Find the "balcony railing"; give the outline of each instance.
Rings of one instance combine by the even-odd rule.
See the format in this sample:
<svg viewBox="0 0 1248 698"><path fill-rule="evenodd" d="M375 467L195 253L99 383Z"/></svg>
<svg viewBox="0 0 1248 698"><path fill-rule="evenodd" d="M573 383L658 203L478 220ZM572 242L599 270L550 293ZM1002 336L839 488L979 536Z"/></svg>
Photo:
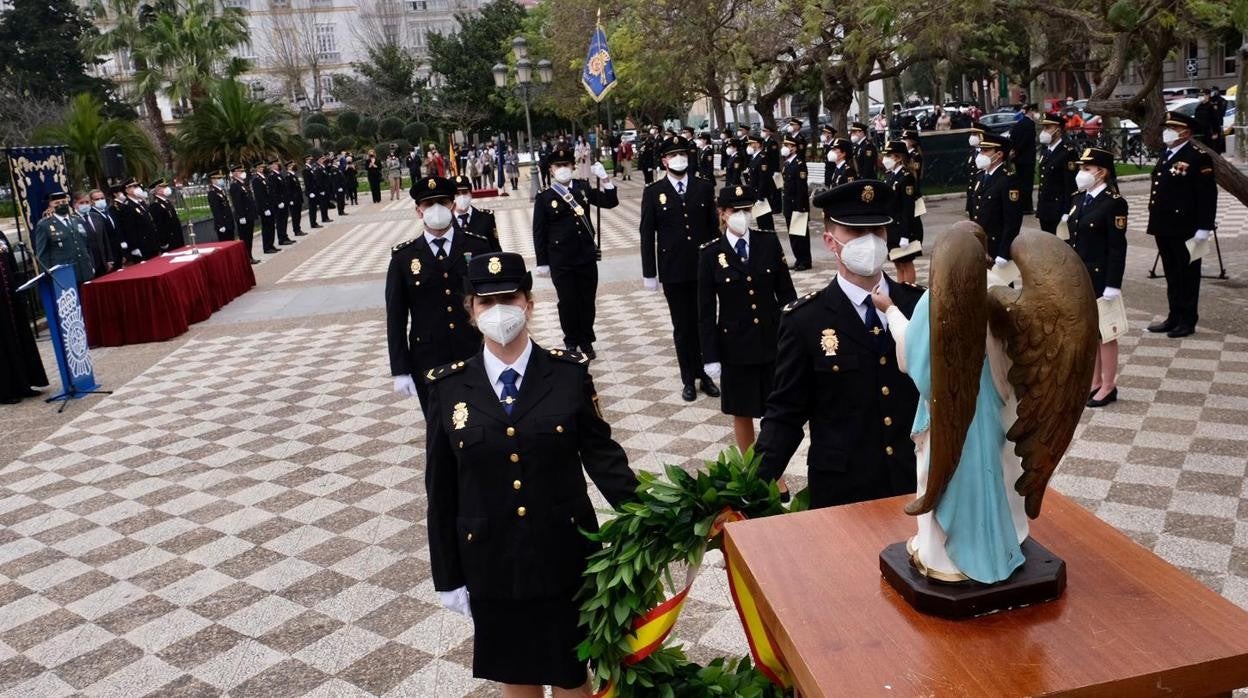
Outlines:
<svg viewBox="0 0 1248 698"><path fill-rule="evenodd" d="M332 52L318 52L317 56L319 61L326 63L336 63L341 61L341 53L337 50Z"/></svg>

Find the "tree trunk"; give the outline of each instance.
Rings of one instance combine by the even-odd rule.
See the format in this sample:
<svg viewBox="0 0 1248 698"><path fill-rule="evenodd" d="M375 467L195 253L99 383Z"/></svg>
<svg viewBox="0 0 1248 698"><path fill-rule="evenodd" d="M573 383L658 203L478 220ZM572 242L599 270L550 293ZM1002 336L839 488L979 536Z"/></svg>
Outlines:
<svg viewBox="0 0 1248 698"><path fill-rule="evenodd" d="M170 140L159 106L155 92L150 92L144 95L143 100L149 123L155 136L162 161L166 170L173 171L173 161Z"/></svg>
<svg viewBox="0 0 1248 698"><path fill-rule="evenodd" d="M1243 204L1248 207L1248 177L1234 165L1222 156L1214 152L1194 138L1188 142L1193 146L1210 156L1213 162L1215 178L1219 187L1233 196Z"/></svg>
<svg viewBox="0 0 1248 698"><path fill-rule="evenodd" d="M1236 112L1234 133L1235 141L1235 151L1238 159L1242 162L1248 159L1248 26L1243 33L1243 40L1238 51L1239 65L1239 75L1236 99Z"/></svg>
<svg viewBox="0 0 1248 698"><path fill-rule="evenodd" d="M823 72L823 100L832 125L837 131L838 137L847 137L849 117L848 111L855 96L852 87L840 72L828 69ZM866 99L864 90L859 96L860 104Z"/></svg>
<svg viewBox="0 0 1248 698"><path fill-rule="evenodd" d="M783 94L775 90L765 93L760 93L757 97L754 103L754 110L759 113L762 120L763 125L774 130L776 126L774 110L776 106Z"/></svg>

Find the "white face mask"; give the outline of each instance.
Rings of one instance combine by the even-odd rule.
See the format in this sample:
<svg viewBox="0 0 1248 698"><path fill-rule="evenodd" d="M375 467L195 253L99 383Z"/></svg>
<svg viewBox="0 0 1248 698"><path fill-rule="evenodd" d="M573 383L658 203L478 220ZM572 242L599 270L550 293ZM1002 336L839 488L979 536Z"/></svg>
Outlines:
<svg viewBox="0 0 1248 698"><path fill-rule="evenodd" d="M853 143L857 144L861 142L864 136L858 133L853 133L850 138Z"/></svg>
<svg viewBox="0 0 1248 698"><path fill-rule="evenodd" d="M1051 143L1053 139L1052 132L1045 130L1047 131L1041 131L1039 135L1038 134L1038 139L1041 144L1047 145Z"/></svg>
<svg viewBox="0 0 1248 698"><path fill-rule="evenodd" d="M877 235L865 235L854 239L843 245L839 257L842 264L852 273L866 277L871 277L879 273L883 267L888 255L887 243Z"/></svg>
<svg viewBox="0 0 1248 698"><path fill-rule="evenodd" d="M826 155L826 161L833 163L839 163L841 157L839 151L835 150L829 150Z"/></svg>
<svg viewBox="0 0 1248 698"><path fill-rule="evenodd" d="M890 171L894 169L896 165L896 159L890 156L882 157L882 162L884 169Z"/></svg>
<svg viewBox="0 0 1248 698"><path fill-rule="evenodd" d="M554 169L554 178L559 183L565 185L572 181L573 177L573 171L571 167L559 167Z"/></svg>
<svg viewBox="0 0 1248 698"><path fill-rule="evenodd" d="M212 179L212 185L219 188L224 185L224 181L220 178Z"/></svg>
<svg viewBox="0 0 1248 698"><path fill-rule="evenodd" d="M1081 170L1076 174L1075 181L1079 191L1087 191L1096 185L1096 178L1094 174L1085 170Z"/></svg>
<svg viewBox="0 0 1248 698"><path fill-rule="evenodd" d="M104 199L94 200L93 205L97 210L102 211L106 210L108 207L108 201Z"/></svg>
<svg viewBox="0 0 1248 698"><path fill-rule="evenodd" d="M426 230L431 231L443 231L450 227L452 220L452 213L444 204L434 204L423 210L423 219Z"/></svg>
<svg viewBox="0 0 1248 698"><path fill-rule="evenodd" d="M780 152L782 157L786 157L786 158L790 156L792 152L791 148L788 146L782 146Z"/></svg>
<svg viewBox="0 0 1248 698"><path fill-rule="evenodd" d="M675 155L668 159L667 169L672 172L677 174L684 173L688 167L688 158L683 155Z"/></svg>
<svg viewBox="0 0 1248 698"><path fill-rule="evenodd" d="M833 138L829 135L824 134L826 135L821 136L821 143L825 144L825 145L829 143L832 139Z"/></svg>
<svg viewBox="0 0 1248 698"><path fill-rule="evenodd" d="M459 211L467 211L471 204L472 198L470 194L462 194L455 197L455 205Z"/></svg>
<svg viewBox="0 0 1248 698"><path fill-rule="evenodd" d="M88 214L91 209L91 205L83 203L76 206L76 210L80 215L85 216Z"/></svg>
<svg viewBox="0 0 1248 698"><path fill-rule="evenodd" d="M978 153L975 159L975 165L980 170L985 170L991 165L991 158L987 155L983 153Z"/></svg>
<svg viewBox="0 0 1248 698"><path fill-rule="evenodd" d="M496 304L478 315L476 319L477 327L486 338L503 345L508 344L518 336L525 327L527 319L525 309L514 305L504 304Z"/></svg>
<svg viewBox="0 0 1248 698"><path fill-rule="evenodd" d="M173 195L173 189L170 187L165 187L162 192L162 196L169 197Z"/></svg>
<svg viewBox="0 0 1248 698"><path fill-rule="evenodd" d="M743 236L749 230L750 216L748 211L737 211L729 216L727 222L727 226L730 231L738 236Z"/></svg>
<svg viewBox="0 0 1248 698"><path fill-rule="evenodd" d="M746 151L748 155L753 156L757 153L757 149L753 146L749 146Z"/></svg>
<svg viewBox="0 0 1248 698"><path fill-rule="evenodd" d="M976 135L972 135L968 137L968 144L973 147L977 147L980 143L980 137Z"/></svg>
<svg viewBox="0 0 1248 698"><path fill-rule="evenodd" d="M148 193L144 189L140 188L136 188L134 191L134 195L138 198L142 199L146 199L148 197Z"/></svg>
<svg viewBox="0 0 1248 698"><path fill-rule="evenodd" d="M727 155L732 156L736 154L736 148L730 147L725 150Z"/></svg>
<svg viewBox="0 0 1248 698"><path fill-rule="evenodd" d="M1171 128L1165 128L1162 133L1162 139L1164 144L1168 146L1172 146L1179 140L1180 136L1178 132Z"/></svg>

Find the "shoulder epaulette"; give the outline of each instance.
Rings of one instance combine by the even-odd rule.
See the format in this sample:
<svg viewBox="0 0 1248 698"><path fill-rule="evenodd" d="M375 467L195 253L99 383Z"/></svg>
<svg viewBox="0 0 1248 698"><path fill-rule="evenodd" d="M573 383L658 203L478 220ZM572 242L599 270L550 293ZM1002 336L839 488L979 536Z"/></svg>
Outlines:
<svg viewBox="0 0 1248 698"><path fill-rule="evenodd" d="M397 253L406 247L410 245L415 242L419 238L414 238L401 242L397 244L392 247L392 255Z"/></svg>
<svg viewBox="0 0 1248 698"><path fill-rule="evenodd" d="M487 214L492 216L494 213L492 209L485 209L479 208L476 210L480 213Z"/></svg>
<svg viewBox="0 0 1248 698"><path fill-rule="evenodd" d="M446 377L463 371L466 366L466 362L462 361L458 361L440 366L429 370L425 375L425 380L431 384Z"/></svg>
<svg viewBox="0 0 1248 698"><path fill-rule="evenodd" d="M717 237L707 241L703 243L699 246L699 249L706 249L712 246L718 242L719 238Z"/></svg>
<svg viewBox="0 0 1248 698"><path fill-rule="evenodd" d="M458 232L468 237L477 239L481 241L489 242L489 238L478 233L465 229Z"/></svg>
<svg viewBox="0 0 1248 698"><path fill-rule="evenodd" d="M782 312L787 314L795 310L805 304L819 294L815 291L802 296L791 302L784 307Z"/></svg>
<svg viewBox="0 0 1248 698"><path fill-rule="evenodd" d="M550 349L549 354L551 358L574 364L586 364L590 361L587 356L579 352L562 349Z"/></svg>

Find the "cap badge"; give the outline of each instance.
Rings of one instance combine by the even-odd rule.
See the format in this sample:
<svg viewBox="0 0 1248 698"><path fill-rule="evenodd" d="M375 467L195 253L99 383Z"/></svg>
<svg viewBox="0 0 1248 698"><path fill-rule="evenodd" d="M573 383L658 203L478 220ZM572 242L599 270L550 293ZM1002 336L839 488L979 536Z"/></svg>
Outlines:
<svg viewBox="0 0 1248 698"><path fill-rule="evenodd" d="M821 348L824 350L825 356L836 356L839 345L839 341L835 329L828 328L823 330L821 334Z"/></svg>
<svg viewBox="0 0 1248 698"><path fill-rule="evenodd" d="M413 275L419 275L421 272L421 263L419 259L413 259L410 264L410 270Z"/></svg>
<svg viewBox="0 0 1248 698"><path fill-rule="evenodd" d="M875 197L874 186L868 185L863 188L861 195L861 201L864 203L871 203ZM835 335L833 332L833 339L835 339Z"/></svg>
<svg viewBox="0 0 1248 698"><path fill-rule="evenodd" d="M735 195L738 196L743 196L744 192L743 187L739 186L737 186L735 190Z"/></svg>
<svg viewBox="0 0 1248 698"><path fill-rule="evenodd" d="M497 257L491 257L488 261L487 269L490 274L495 275L501 273L502 269L501 260Z"/></svg>
<svg viewBox="0 0 1248 698"><path fill-rule="evenodd" d="M468 409L465 402L459 402L454 406L451 418L455 430L459 430L466 427L468 418Z"/></svg>
<svg viewBox="0 0 1248 698"><path fill-rule="evenodd" d="M427 187L430 189L434 189L436 186L436 182L434 179L430 178L427 182Z"/></svg>

